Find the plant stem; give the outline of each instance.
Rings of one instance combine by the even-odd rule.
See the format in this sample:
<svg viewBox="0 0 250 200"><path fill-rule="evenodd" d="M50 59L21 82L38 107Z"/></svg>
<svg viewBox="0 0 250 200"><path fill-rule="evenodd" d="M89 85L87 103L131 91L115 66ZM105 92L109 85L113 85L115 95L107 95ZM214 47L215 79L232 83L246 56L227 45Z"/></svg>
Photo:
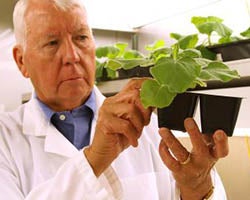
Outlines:
<svg viewBox="0 0 250 200"><path fill-rule="evenodd" d="M212 45L211 40L211 35L208 35L208 43L210 47Z"/></svg>

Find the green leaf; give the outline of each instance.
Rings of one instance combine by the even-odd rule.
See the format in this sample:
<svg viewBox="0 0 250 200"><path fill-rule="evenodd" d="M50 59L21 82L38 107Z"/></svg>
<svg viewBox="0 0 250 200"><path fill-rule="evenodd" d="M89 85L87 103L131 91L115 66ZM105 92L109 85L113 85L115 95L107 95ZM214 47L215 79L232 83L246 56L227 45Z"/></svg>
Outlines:
<svg viewBox="0 0 250 200"><path fill-rule="evenodd" d="M122 68L122 63L117 60L111 59L107 60L107 61L104 67L110 69L114 71L118 69Z"/></svg>
<svg viewBox="0 0 250 200"><path fill-rule="evenodd" d="M125 52L126 48L128 47L128 43L122 43L118 42L120 43L116 43L114 46L119 49L119 55L118 53L117 57L122 57Z"/></svg>
<svg viewBox="0 0 250 200"><path fill-rule="evenodd" d="M150 70L151 73L153 77L157 80L160 85L166 85L168 88L170 92L179 93L185 92L190 86L195 79L199 76L201 71L201 67L196 63L194 59L190 58L181 58L180 60L176 60L176 61L170 58L164 58L158 63L153 67Z"/></svg>
<svg viewBox="0 0 250 200"><path fill-rule="evenodd" d="M203 80L198 77L197 77L194 83L193 87L189 87L191 88L195 88L197 84L201 86L202 87L206 87L207 86L206 82L203 81L205 80Z"/></svg>
<svg viewBox="0 0 250 200"><path fill-rule="evenodd" d="M241 36L245 37L250 38L250 26L248 29L240 33Z"/></svg>
<svg viewBox="0 0 250 200"><path fill-rule="evenodd" d="M138 66L145 65L149 62L151 61L144 58L135 58L133 59L117 59L117 62L122 65L119 67L122 68L126 70L131 69Z"/></svg>
<svg viewBox="0 0 250 200"><path fill-rule="evenodd" d="M219 36L225 37L229 37L232 33L232 30L228 27L223 24L216 22L206 22L206 23L198 25L197 26L197 30L198 28L199 32L204 34L211 35L212 32L216 32Z"/></svg>
<svg viewBox="0 0 250 200"><path fill-rule="evenodd" d="M96 50L96 57L98 58L102 58L104 57L112 59L113 58L117 57L117 55L118 55L120 51L119 48L112 46L104 46L102 47L98 47Z"/></svg>
<svg viewBox="0 0 250 200"><path fill-rule="evenodd" d="M185 50L180 53L179 53L178 57L180 58L181 57L185 57L196 58L200 58L201 56L201 52L199 50L195 49L187 49Z"/></svg>
<svg viewBox="0 0 250 200"><path fill-rule="evenodd" d="M203 16L193 16L191 19L191 23L192 23L196 26L209 22L216 22L221 23L224 21L220 18L215 16L201 17Z"/></svg>
<svg viewBox="0 0 250 200"><path fill-rule="evenodd" d="M154 59L156 61L158 61L160 58L170 56L172 52L172 49L168 47L161 47L163 48L159 48L151 52L150 57Z"/></svg>
<svg viewBox="0 0 250 200"><path fill-rule="evenodd" d="M143 106L146 107L146 108L151 106L154 107L162 108L167 106L170 105L176 95L176 93L173 93L169 92L168 87L166 86L159 85L156 80L146 80L143 84L141 89L140 96Z"/></svg>
<svg viewBox="0 0 250 200"><path fill-rule="evenodd" d="M180 39L184 36L183 35L176 33L170 33L170 38L172 38L178 41Z"/></svg>
<svg viewBox="0 0 250 200"><path fill-rule="evenodd" d="M237 71L235 70L230 70L228 67L228 66L221 62L215 62L216 61L209 63L209 65L207 67L203 68L199 78L203 79L204 80L219 80L223 82L227 82L233 79L238 78L240 77Z"/></svg>
<svg viewBox="0 0 250 200"><path fill-rule="evenodd" d="M199 57L201 58L194 58L197 64L201 66L203 68L207 67L209 64L210 63L213 61L205 58Z"/></svg>
<svg viewBox="0 0 250 200"><path fill-rule="evenodd" d="M134 50L130 50L125 52L124 53L123 58L127 59L140 58L144 58L144 55L138 51Z"/></svg>
<svg viewBox="0 0 250 200"><path fill-rule="evenodd" d="M206 47L204 45L200 45L195 48L198 49L201 53L203 58L204 58L211 60L215 60L216 58L216 53L215 53L211 51Z"/></svg>
<svg viewBox="0 0 250 200"><path fill-rule="evenodd" d="M189 35L181 37L178 41L180 49L184 49L193 48L195 47L198 41L198 34L191 34L193 35Z"/></svg>
<svg viewBox="0 0 250 200"><path fill-rule="evenodd" d="M178 56L179 50L179 43L176 43L172 45L172 56L174 60L176 60Z"/></svg>
<svg viewBox="0 0 250 200"><path fill-rule="evenodd" d="M157 40L156 42L150 45L146 45L145 48L145 49L149 51L153 51L157 49L165 46L165 41L163 40Z"/></svg>
<svg viewBox="0 0 250 200"><path fill-rule="evenodd" d="M117 78L118 74L117 76L117 72L108 68L106 68L107 73L107 77L111 78L112 79Z"/></svg>
<svg viewBox="0 0 250 200"><path fill-rule="evenodd" d="M227 37L231 36L232 32L233 32L232 29L231 29L225 25L224 24L216 23L215 24L215 32L219 33L217 34L223 37Z"/></svg>
<svg viewBox="0 0 250 200"><path fill-rule="evenodd" d="M212 32L216 32L219 36L226 37L227 37L231 36L232 32L232 31L229 27L225 26L222 22L224 21L222 19L214 16L202 17L194 17L196 16L192 17L191 21L196 27L200 33L209 35L208 36L208 39L209 45L211 44L210 37L212 33Z"/></svg>
<svg viewBox="0 0 250 200"><path fill-rule="evenodd" d="M232 36L228 37L222 37L218 40L218 44L222 44L226 43L239 41L243 39L242 38L235 36Z"/></svg>
<svg viewBox="0 0 250 200"><path fill-rule="evenodd" d="M124 52L127 47L128 47L128 43L123 43L119 42L113 45L118 48L121 52Z"/></svg>
<svg viewBox="0 0 250 200"><path fill-rule="evenodd" d="M103 68L104 68L102 63L101 63L96 60L96 72L95 77L97 78L101 78L103 75Z"/></svg>

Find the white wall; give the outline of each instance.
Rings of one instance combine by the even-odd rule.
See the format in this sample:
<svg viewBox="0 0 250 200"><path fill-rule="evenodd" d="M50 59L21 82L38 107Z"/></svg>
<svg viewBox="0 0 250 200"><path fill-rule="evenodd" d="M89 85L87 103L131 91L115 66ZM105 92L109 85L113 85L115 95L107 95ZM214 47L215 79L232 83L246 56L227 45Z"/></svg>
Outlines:
<svg viewBox="0 0 250 200"><path fill-rule="evenodd" d="M21 104L22 100L22 95L25 93L30 92L32 91L32 87L29 80L24 78L23 78L21 74L16 66L14 61L0 61L0 104L4 105L4 110L6 111L15 109L17 106Z"/></svg>

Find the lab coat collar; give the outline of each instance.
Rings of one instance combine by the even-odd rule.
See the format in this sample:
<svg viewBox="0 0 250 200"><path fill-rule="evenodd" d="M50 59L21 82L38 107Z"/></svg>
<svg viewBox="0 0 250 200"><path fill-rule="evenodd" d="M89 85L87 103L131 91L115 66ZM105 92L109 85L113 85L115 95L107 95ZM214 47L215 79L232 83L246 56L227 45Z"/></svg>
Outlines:
<svg viewBox="0 0 250 200"><path fill-rule="evenodd" d="M70 157L74 156L78 151L54 126L47 120L43 112L39 106L37 100L33 97L25 106L24 110L23 127L23 133L26 135L31 135L37 137L45 137L45 141L44 148L45 152L49 152L65 156ZM94 91L96 95L96 101L97 111L94 116L92 123L91 136L91 142L92 142L95 129L98 111L103 102L105 98L95 86Z"/></svg>

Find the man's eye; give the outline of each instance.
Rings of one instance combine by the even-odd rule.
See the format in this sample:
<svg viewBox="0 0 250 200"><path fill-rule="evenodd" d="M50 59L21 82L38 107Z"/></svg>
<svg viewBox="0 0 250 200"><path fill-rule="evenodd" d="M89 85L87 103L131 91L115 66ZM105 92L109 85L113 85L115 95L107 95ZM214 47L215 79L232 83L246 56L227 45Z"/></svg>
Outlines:
<svg viewBox="0 0 250 200"><path fill-rule="evenodd" d="M57 40L53 40L51 41L46 45L50 46L54 46L58 44L58 41Z"/></svg>
<svg viewBox="0 0 250 200"><path fill-rule="evenodd" d="M86 35L85 35L80 35L75 38L78 40L83 41L88 38L87 37Z"/></svg>

